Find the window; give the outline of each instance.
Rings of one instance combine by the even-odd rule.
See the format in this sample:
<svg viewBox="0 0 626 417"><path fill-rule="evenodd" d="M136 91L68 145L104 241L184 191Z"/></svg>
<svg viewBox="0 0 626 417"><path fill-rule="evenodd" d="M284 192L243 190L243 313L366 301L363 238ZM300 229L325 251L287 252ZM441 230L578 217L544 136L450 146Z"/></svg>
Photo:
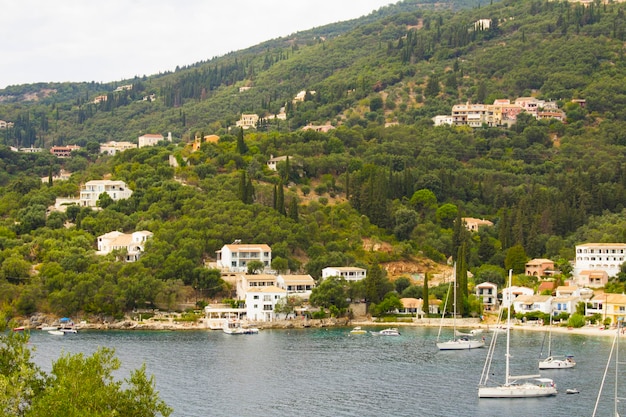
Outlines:
<svg viewBox="0 0 626 417"><path fill-rule="evenodd" d="M254 295L253 298L254 300L258 300L259 298L259 296L258 295Z"/></svg>
<svg viewBox="0 0 626 417"><path fill-rule="evenodd" d="M271 295L264 295L263 301L271 301Z"/></svg>
<svg viewBox="0 0 626 417"><path fill-rule="evenodd" d="M263 308L264 311L272 311L273 309L272 310L272 305L270 304L266 304L268 305L264 305Z"/></svg>

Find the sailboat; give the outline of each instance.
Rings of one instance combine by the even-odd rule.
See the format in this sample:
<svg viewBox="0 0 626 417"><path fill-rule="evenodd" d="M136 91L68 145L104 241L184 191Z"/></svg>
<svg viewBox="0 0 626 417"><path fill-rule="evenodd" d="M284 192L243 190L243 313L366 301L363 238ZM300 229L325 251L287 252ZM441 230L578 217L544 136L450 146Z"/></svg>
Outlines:
<svg viewBox="0 0 626 417"><path fill-rule="evenodd" d="M456 263L454 266L454 278L453 283L454 287L453 310L453 329L454 327L453 339L448 341L440 342L439 337L441 332L441 328L443 324L443 318L445 314L447 303L447 299L443 310L442 319L436 343L439 350L463 350L484 347L485 343L484 339L477 340L470 337L470 336L462 334L460 336L456 329ZM448 291L448 297L449 295L449 289Z"/></svg>
<svg viewBox="0 0 626 417"><path fill-rule="evenodd" d="M576 363L571 355L565 356L564 358L560 358L552 355L551 348L552 319L552 314L550 314L550 326L548 334L548 356L544 359L539 361L539 369L565 369L574 367Z"/></svg>
<svg viewBox="0 0 626 417"><path fill-rule="evenodd" d="M547 378L543 378L539 375L528 375L514 376L510 375L510 329L511 311L512 305L509 305L507 312L507 318L505 366L505 380L504 384L493 386L487 386L491 372L491 363L495 349L497 334L494 334L489 349L479 384L478 393L479 398L528 398L552 396L557 394L556 386L552 379ZM512 269L509 272L509 287L511 287L512 277Z"/></svg>

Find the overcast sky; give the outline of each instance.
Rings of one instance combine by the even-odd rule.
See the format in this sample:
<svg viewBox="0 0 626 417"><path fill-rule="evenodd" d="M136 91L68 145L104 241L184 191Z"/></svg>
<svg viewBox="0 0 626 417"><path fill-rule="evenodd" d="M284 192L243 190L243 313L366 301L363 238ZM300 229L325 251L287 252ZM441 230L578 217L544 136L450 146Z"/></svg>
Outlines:
<svg viewBox="0 0 626 417"><path fill-rule="evenodd" d="M109 82L163 72L255 45L261 42L327 24L359 17L398 0L117 0L16 0L3 2L0 23L0 88L12 85L41 82L79 82L84 81Z"/></svg>

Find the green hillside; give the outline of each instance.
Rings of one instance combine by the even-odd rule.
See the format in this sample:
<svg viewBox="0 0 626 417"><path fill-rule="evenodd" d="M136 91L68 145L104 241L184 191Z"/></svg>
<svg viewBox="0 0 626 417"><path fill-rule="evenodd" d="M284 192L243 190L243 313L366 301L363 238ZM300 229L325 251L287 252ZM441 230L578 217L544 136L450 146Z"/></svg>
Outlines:
<svg viewBox="0 0 626 417"><path fill-rule="evenodd" d="M423 297L416 273L439 273L450 257L473 273L475 282L503 282L507 268L521 274L530 258L552 258L567 278L575 245L584 242L626 242L624 212L626 192L626 137L624 41L626 29L623 6L545 1L502 1L487 5L406 1L381 9L363 18L306 31L162 74L115 83L49 84L13 86L0 91L0 119L14 124L0 131L4 146L0 146L0 304L7 316L44 312L114 316L146 304L175 309L179 302L229 297L232 291L206 263L215 260L215 251L234 241L270 244L278 271L302 271L318 278L322 268L332 265L357 265L375 271L367 281L344 289L347 296L380 305L386 295ZM432 116L451 114L453 104L485 103L526 96L557 103L567 116L564 122L521 114L511 127L433 126ZM46 212L58 197L77 196L84 181L105 178L124 180L133 191L131 199L115 201L102 197L99 211L75 206L64 212ZM155 233L139 262L116 262L121 253L96 256L96 237L114 230L128 232L147 230ZM137 141L140 135L170 133L175 140L106 157L98 152L105 141ZM81 145L71 158L59 159L47 153L12 152L9 147L45 147L69 144ZM495 225L470 235L461 225L462 216L490 219ZM244 112L261 116L256 126L244 131L234 126ZM205 142L194 152L190 143L207 135L219 135L218 143ZM290 156L273 171L265 164L273 156ZM327 133L300 129L307 125L334 125ZM378 266L409 279L390 282ZM63 169L73 173L69 181L51 181ZM607 290L622 291L621 274ZM465 290L464 315L474 309ZM286 119L273 118L284 108ZM304 101L293 101L304 90Z"/></svg>

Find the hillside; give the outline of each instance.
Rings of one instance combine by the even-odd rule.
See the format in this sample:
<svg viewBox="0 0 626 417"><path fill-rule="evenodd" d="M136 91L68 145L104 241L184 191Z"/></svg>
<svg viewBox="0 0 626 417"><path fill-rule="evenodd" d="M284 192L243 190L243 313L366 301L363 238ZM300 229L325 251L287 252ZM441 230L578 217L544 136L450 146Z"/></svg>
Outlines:
<svg viewBox="0 0 626 417"><path fill-rule="evenodd" d="M2 130L0 185L0 286L5 314L28 314L35 311L113 316L147 304L172 309L179 300L225 298L232 290L205 265L215 260L217 249L236 240L269 244L280 268L317 276L328 265L385 266L391 279L408 278L410 286L399 290L398 295L420 298L422 273L432 274L433 295L444 296L436 277L453 258L473 274L473 282L504 282L506 268L522 274L527 259L552 258L566 277L575 244L586 241L623 242L626 188L625 63L623 49L626 27L623 4L596 5L546 1L503 1L484 6L405 1L362 18L300 33L163 74L111 84L53 84L16 86L0 91L0 119L13 123ZM557 107L566 119L539 118L524 110L510 123L433 126L433 116L451 114L454 104L494 105L500 101L521 98ZM85 181L105 178L124 181L134 193L126 200L100 202L99 210L74 206L64 212L48 210L59 197L78 196ZM154 234L140 260L133 263L118 262L117 255L96 256L96 237L115 230L126 232L148 230ZM100 154L100 144L111 141L136 143L146 133L166 135L171 132L174 141L108 155ZM384 278L352 288L350 295L378 303L394 286ZM80 145L70 158L57 158L47 153L15 152L9 149L63 145ZM461 217L489 218L495 226L470 233L462 227ZM259 115L259 122L245 130L235 127L242 113ZM272 156L290 156L273 170L266 165ZM301 129L307 125L333 125L327 132ZM220 139L192 146L193 140L216 134ZM52 180L63 169L72 174L68 181ZM620 291L624 285L616 280L613 290Z"/></svg>

